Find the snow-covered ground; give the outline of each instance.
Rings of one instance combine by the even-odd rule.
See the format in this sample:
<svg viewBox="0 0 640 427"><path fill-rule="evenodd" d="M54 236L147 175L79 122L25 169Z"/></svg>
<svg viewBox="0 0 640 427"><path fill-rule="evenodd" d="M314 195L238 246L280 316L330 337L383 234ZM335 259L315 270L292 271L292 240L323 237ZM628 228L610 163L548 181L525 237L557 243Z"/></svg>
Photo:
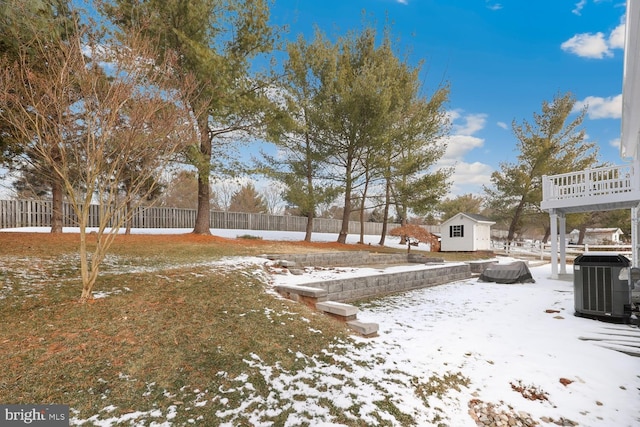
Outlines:
<svg viewBox="0 0 640 427"><path fill-rule="evenodd" d="M640 426L640 359L608 348L633 341L640 351L640 330L635 326L605 323L574 316L573 282L550 279L550 264L529 268L537 283L509 285L479 282L473 279L383 298L361 306L358 318L363 321L380 323L379 337L368 340L370 346L363 351L353 350L354 359L376 359L385 361L374 371L359 371L356 363L352 377L370 378L381 383L389 382L389 373L398 370L425 380L435 373L439 375L460 373L470 380L468 387L461 387L460 392L452 391L440 402L431 402L432 408L440 408L451 426L474 426L467 403L475 399L501 407L529 413L534 420L572 420L582 426ZM362 273L355 269L320 270L317 274L327 280ZM303 283L310 280L303 276L275 276L274 282ZM535 391L547 400L529 400L515 389L523 386L530 391ZM400 399L409 405L416 397L409 389Z"/></svg>
<svg viewBox="0 0 640 427"><path fill-rule="evenodd" d="M622 344L640 346L640 331L636 326L611 324L574 316L573 282L550 279L550 265L530 266L535 283L510 285L480 282L472 279L382 298L360 306L359 320L379 323L379 336L369 339L354 337L354 344L347 344L348 357L336 356L339 363L330 366L319 362L311 367L294 373L279 372L273 366L265 366L257 355L246 363L261 370L266 380L279 396L308 396L302 401L291 399L292 404L300 407L289 417L286 425L296 426L308 421L313 426L339 426L319 401L329 399L338 407L348 408L358 404L362 421L371 426L378 422L372 415L380 408L373 403L389 397L402 412L412 415L420 425L476 426L469 407L491 407L494 412L522 418L529 417L542 425L562 425L634 427L640 426L640 359L609 348L620 348ZM268 281L273 285L302 283L321 278L326 280L363 273L360 269L336 268L302 275L271 275ZM237 230L211 230L214 234L230 237L246 234L259 235L266 239L300 240L302 234ZM262 399L247 386L246 407ZM447 377L454 387L444 387L442 393L436 393L440 379ZM431 395L423 400L415 390L431 389ZM335 240L336 235L315 235L313 240ZM368 241L375 245L379 237L370 235ZM259 425L260 414L254 414L255 425ZM350 236L349 242L357 241L357 236ZM376 275L379 269L368 269ZM241 408L229 408L230 413ZM389 239L391 245L398 241Z"/></svg>

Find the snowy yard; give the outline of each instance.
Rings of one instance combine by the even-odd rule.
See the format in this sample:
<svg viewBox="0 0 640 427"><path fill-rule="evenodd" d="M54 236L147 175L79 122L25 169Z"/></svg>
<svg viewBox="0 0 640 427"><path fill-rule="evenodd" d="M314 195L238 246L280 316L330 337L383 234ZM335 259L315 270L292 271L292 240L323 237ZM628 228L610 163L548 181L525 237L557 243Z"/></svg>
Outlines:
<svg viewBox="0 0 640 427"><path fill-rule="evenodd" d="M257 354L244 361L248 367L258 368L272 392L266 400L246 377L229 378L235 386L227 390L197 390L199 405L226 400L224 394L241 390L244 396L243 404L217 413L229 421L219 425L230 427L248 421L255 426L269 426L274 424L260 421L265 414L288 413L286 425L335 426L345 425L328 408L334 407L367 425L404 425L473 427L488 414L496 419L513 420L514 425L561 425L634 427L640 425L640 359L605 347L619 341L640 341L640 331L635 326L610 324L573 316L573 286L571 282L551 280L549 264L530 268L537 283L508 285L478 282L474 279L377 299L360 305L359 319L380 324L379 336L369 339L354 337L354 342L340 345L348 351L342 356L334 348L312 358L299 354L308 363L306 368L295 372L282 370L279 366L265 364ZM362 274L362 269L336 268L315 273L326 278ZM271 284L309 280L306 276L272 275ZM161 414L129 414L130 419L153 418ZM385 412L387 400L400 410L401 414ZM122 419L103 419L100 424L95 417L96 425L109 425ZM607 341L585 340L580 338L601 338ZM171 426L169 421L152 425Z"/></svg>
<svg viewBox="0 0 640 427"><path fill-rule="evenodd" d="M610 324L574 316L573 282L550 280L550 265L530 268L537 283L508 285L478 282L474 279L383 298L360 306L359 319L380 323L379 337L365 341L368 345L350 350L352 371L348 376L356 384L348 390L332 390L328 395L348 406L369 400L382 388L403 404L407 413L419 413L420 425L428 425L440 416L446 426L475 426L469 414L469 402L481 401L501 408L495 410L513 413L527 412L534 420L553 421L570 420L582 426L640 426L640 359L606 348L609 343L604 341L583 340L579 338L606 338L623 342L633 340L640 347L640 330L635 326ZM431 376L442 377L447 374L458 374L469 380L468 385L449 390L439 398L429 398L426 406L407 382L414 377L427 384ZM526 399L518 388L535 392L537 399ZM291 285L296 279L285 275L281 280ZM354 274L343 269L345 275Z"/></svg>
<svg viewBox="0 0 640 427"><path fill-rule="evenodd" d="M313 355L292 352L303 362L300 369L287 370L277 363L266 363L257 351L242 360L247 371L260 372L260 381L246 375L230 376L224 370L211 374L224 379L225 387L205 390L185 387L179 392L196 398L187 405L174 404L163 410L137 411L134 407L125 415L109 416L116 409L107 398L100 413L88 418L77 418L71 401L72 425L125 425L172 426L177 413L214 406L221 425L287 426L396 425L471 427L484 420L491 425L556 425L636 427L640 424L640 359L615 350L623 344L640 347L640 330L635 326L610 324L574 316L573 282L550 279L550 265L530 267L535 283L508 285L478 282L475 278L359 303L359 320L379 323L379 336L367 339L355 336ZM381 269L332 268L298 275L267 274L262 268L266 260L254 256L211 262L211 268L251 268L264 282L267 289L278 284L292 284L362 274L377 274ZM274 319L283 319L295 315L265 308L264 313L252 314ZM299 240L297 235L270 233L263 238ZM166 394L153 383L147 383L149 394ZM242 394L241 404L233 404L227 396ZM233 237L244 232L235 230L220 234ZM180 395L169 395L166 399L187 401ZM276 416L287 421L275 425L271 420ZM300 319L313 330L312 320ZM201 426L197 415L189 422ZM259 390L267 385L267 394Z"/></svg>

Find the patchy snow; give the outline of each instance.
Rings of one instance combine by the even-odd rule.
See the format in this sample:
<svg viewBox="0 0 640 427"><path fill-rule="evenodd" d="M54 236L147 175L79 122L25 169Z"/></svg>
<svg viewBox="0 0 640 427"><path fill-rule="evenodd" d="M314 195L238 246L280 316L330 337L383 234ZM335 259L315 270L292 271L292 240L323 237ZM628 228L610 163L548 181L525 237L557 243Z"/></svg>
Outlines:
<svg viewBox="0 0 640 427"><path fill-rule="evenodd" d="M475 426L469 414L468 402L475 399L530 414L533 419L572 420L582 426L640 426L640 359L604 347L607 342L581 339L581 337L632 340L640 347L640 330L635 326L610 324L574 316L573 281L551 280L550 264L530 268L536 283L510 285L480 282L472 279L382 298L359 306L358 320L380 324L379 336L372 339L356 339L366 343L366 347L350 349L347 362L352 370L347 376L358 385L350 390L334 390L330 393L340 406L368 400L385 388L405 412L421 414L415 418L428 424L438 412L453 426ZM456 374L469 378L469 386L450 392L426 408L407 384L412 377L426 383L432 375ZM273 275L274 284L292 284L351 277L372 269L330 269L310 272L303 276ZM513 389L521 386L545 394L548 400L529 400ZM335 367L327 367L313 380L328 387ZM300 372L297 378L278 378L281 387L290 388L309 372ZM376 384L375 391L366 386L371 380ZM376 360L375 367L365 362Z"/></svg>
<svg viewBox="0 0 640 427"><path fill-rule="evenodd" d="M476 426L470 414L470 405L479 403L493 407L496 411L527 416L541 424L575 422L561 425L634 427L640 424L640 359L605 347L633 341L640 348L640 331L636 326L610 324L574 316L573 282L550 279L550 265L530 266L535 283L509 285L478 282L476 278L386 297L359 305L358 320L380 324L379 336L369 339L354 337L352 343L344 343L348 353L341 355L334 349L326 349L334 363L327 364L328 357L298 355L310 362L309 367L293 372L265 364L256 353L244 361L248 367L257 368L274 393L264 398L243 377L233 378L229 390L199 391L196 405L206 405L208 401L223 401L232 388L241 389L246 398L239 407L230 407L218 415L226 417L222 425L235 426L240 420L262 426L260 408L269 408L269 415L291 412L285 425L339 426L328 407L319 402L329 400L338 408L359 407L359 421L367 425L378 425L381 419L392 419L377 403L388 400L420 425ZM335 268L331 269L308 269L304 275L275 274L268 277L271 284L298 284L364 274L378 274L382 269ZM103 426L115 424L169 426L179 409L172 405L164 417L156 411L131 413L117 419L97 415L86 420L71 419L74 425L89 422ZM212 230L214 234L229 237L250 234L273 240L301 240L302 233L261 232L252 230ZM421 398L416 389L439 386L438 380L447 377L459 381L439 392ZM247 265L265 263L261 258L233 259ZM314 240L321 241L325 236L314 233ZM100 415L105 415L113 409L108 405ZM369 242L377 242L378 236L369 236ZM541 398L532 400L525 397L532 394ZM288 398L288 405L281 405L283 398Z"/></svg>

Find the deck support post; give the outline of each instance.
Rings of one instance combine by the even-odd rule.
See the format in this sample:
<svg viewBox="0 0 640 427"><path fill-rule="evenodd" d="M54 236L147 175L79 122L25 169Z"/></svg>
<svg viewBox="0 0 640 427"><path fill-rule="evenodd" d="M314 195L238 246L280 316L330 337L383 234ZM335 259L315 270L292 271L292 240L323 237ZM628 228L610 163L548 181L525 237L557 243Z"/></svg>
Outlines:
<svg viewBox="0 0 640 427"><path fill-rule="evenodd" d="M550 231L551 245L550 249L551 267L551 277L554 279L558 279L560 274L566 274L566 219L565 214L554 209L549 209L550 223ZM560 268L558 268L558 261L560 261Z"/></svg>
<svg viewBox="0 0 640 427"><path fill-rule="evenodd" d="M640 236L639 235L640 229L639 225L640 217L639 219L640 208L640 204L638 206L631 208L631 234L632 256L632 267L640 267L639 240Z"/></svg>
<svg viewBox="0 0 640 427"><path fill-rule="evenodd" d="M558 220L557 222L558 217L555 209L549 210L550 222L550 234L551 244L550 248L551 270L551 279L558 279Z"/></svg>
<svg viewBox="0 0 640 427"><path fill-rule="evenodd" d="M566 267L566 217L564 213L560 212L558 217L559 221L559 246L560 268L560 274L563 275L567 274Z"/></svg>

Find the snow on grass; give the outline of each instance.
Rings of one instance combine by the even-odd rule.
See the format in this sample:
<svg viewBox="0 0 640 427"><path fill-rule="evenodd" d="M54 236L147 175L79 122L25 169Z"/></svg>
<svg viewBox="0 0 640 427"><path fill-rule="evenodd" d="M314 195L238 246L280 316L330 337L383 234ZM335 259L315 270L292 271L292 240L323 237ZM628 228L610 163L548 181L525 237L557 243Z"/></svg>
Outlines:
<svg viewBox="0 0 640 427"><path fill-rule="evenodd" d="M573 286L571 282L551 280L549 265L531 268L537 283L509 285L478 282L473 279L387 297L360 305L359 319L380 323L379 337L371 339L357 338L340 345L346 352L327 349L324 354L306 358L307 367L297 371L286 371L279 367L265 364L257 354L244 361L247 367L258 371L271 390L266 398L258 393L247 375L234 378L230 389L218 391L218 397L228 393L243 393L242 404L218 412L222 425L231 426L245 421L257 426L272 424L260 420L266 415L288 414L285 425L344 425L335 418L332 408L338 408L345 417L371 425L404 417L419 425L442 424L460 426L475 426L467 408L474 399L539 420L569 420L584 426L614 425L619 426L638 426L640 415L637 405L640 383L637 358L598 346L597 342L579 340L581 336L606 332L609 324L573 316ZM523 390L539 394L546 399L528 399ZM334 276L344 277L350 273L334 271ZM633 326L613 325L619 328L633 330ZM289 277L277 275L274 281Z"/></svg>
<svg viewBox="0 0 640 427"><path fill-rule="evenodd" d="M573 282L550 279L550 265L530 268L537 283L509 285L479 282L474 279L414 291L383 298L359 305L359 319L380 324L379 337L364 341L365 345L352 347L340 361L349 367L348 379L356 385L345 394L353 402L374 401L391 395L399 409L426 423L439 416L446 420L445 425L466 426L475 425L469 416L467 402L477 399L531 414L534 419L569 419L581 425L592 426L606 425L627 426L640 425L640 411L637 404L640 393L640 359L598 346L598 342L580 340L581 336L607 333L612 326L623 331L639 331L632 325L613 325L574 316ZM449 389L441 396L430 396L428 409L418 400L411 382L426 383L433 374L438 378L457 373L469 380L468 385ZM515 390L519 385L546 394L549 400L530 400ZM275 276L275 283L294 284L297 276ZM336 366L322 368L324 376L337 375ZM332 278L352 276L349 272L334 270ZM366 386L365 379L376 385L375 391ZM316 381L329 387L321 378ZM290 378L295 383L301 378Z"/></svg>
<svg viewBox="0 0 640 427"><path fill-rule="evenodd" d="M526 415L540 423L550 424L555 420L570 420L580 426L612 426L631 427L640 425L640 359L603 347L600 341L584 340L580 337L637 334L638 328L630 325L613 325L574 316L573 282L551 279L549 264L530 268L536 283L508 285L467 280L386 297L359 304L359 319L380 324L379 336L371 339L356 337L318 355L304 357L306 367L288 372L277 364L269 365L256 354L243 361L251 372L257 371L270 390L266 397L257 392L248 375L229 379L229 389L200 392L195 405L206 405L210 402L232 402L225 395L242 392L243 398L238 405L218 412L221 427L248 423L255 426L274 425L263 417L284 416L284 426L310 425L337 426L356 421L368 425L393 424L476 426L468 411L471 404L477 402L511 413ZM74 426L89 423L102 426L115 424L169 426L181 408L172 405L164 415L158 410L130 413L118 418L99 419L99 414L85 420L71 419ZM301 276L278 274L263 278L271 285L298 284L362 274L380 274L380 269L342 269L311 270ZM265 265L262 258L231 258L211 263L214 268L235 268L239 265ZM252 233L273 240L301 240L295 233L259 232ZM216 234L234 238L234 230ZM100 415L106 415L112 406L106 406ZM258 267L252 275L264 275ZM336 418L339 412L345 419Z"/></svg>

